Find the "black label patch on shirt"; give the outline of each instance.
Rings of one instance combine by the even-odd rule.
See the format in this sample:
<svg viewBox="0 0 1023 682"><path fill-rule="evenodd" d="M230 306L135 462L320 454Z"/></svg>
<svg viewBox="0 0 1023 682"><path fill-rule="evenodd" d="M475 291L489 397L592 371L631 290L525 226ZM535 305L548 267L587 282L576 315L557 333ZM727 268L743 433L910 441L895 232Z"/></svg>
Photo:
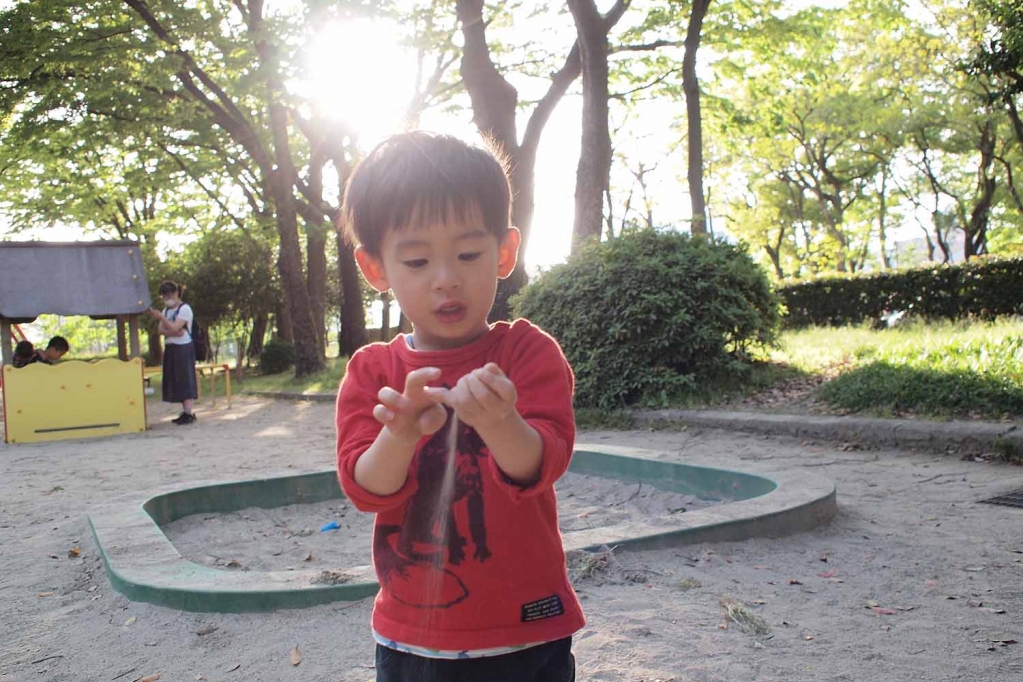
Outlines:
<svg viewBox="0 0 1023 682"><path fill-rule="evenodd" d="M565 613L563 604L559 596L555 595L522 605L521 610L521 622L529 622L541 620L563 615Z"/></svg>

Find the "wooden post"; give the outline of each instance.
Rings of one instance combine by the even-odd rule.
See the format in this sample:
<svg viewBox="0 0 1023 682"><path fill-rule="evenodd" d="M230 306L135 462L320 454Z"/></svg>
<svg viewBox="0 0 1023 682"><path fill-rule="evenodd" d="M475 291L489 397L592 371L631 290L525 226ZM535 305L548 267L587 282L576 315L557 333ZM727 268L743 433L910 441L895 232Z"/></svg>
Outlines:
<svg viewBox="0 0 1023 682"><path fill-rule="evenodd" d="M8 365L13 364L13 356L11 332L11 324L8 318L0 317L0 357L2 357L2 365Z"/></svg>
<svg viewBox="0 0 1023 682"><path fill-rule="evenodd" d="M139 314L133 314L128 316L129 332L130 354L132 358L139 357L140 355L139 317Z"/></svg>
<svg viewBox="0 0 1023 682"><path fill-rule="evenodd" d="M118 356L122 361L126 361L128 359L127 350L127 346L125 330L125 316L119 314L116 318L116 326L118 350Z"/></svg>

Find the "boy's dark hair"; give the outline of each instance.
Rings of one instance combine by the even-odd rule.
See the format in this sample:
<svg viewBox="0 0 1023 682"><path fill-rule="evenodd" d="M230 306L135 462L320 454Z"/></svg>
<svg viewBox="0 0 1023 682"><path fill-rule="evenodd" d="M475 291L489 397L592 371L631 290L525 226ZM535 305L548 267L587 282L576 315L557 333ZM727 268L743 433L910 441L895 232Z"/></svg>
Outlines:
<svg viewBox="0 0 1023 682"><path fill-rule="evenodd" d="M455 219L462 221L482 218L484 228L501 240L510 226L511 190L505 158L494 149L473 145L452 136L416 131L393 136L380 144L358 165L347 182L342 206L337 217L338 225L350 243L358 243L372 256L379 258L382 239L388 230Z"/></svg>
<svg viewBox="0 0 1023 682"><path fill-rule="evenodd" d="M65 353L69 351L69 344L66 338L58 335L51 338L48 343L47 349L52 349Z"/></svg>
<svg viewBox="0 0 1023 682"><path fill-rule="evenodd" d="M159 285L158 292L161 296L168 294L178 294L179 296L183 294L185 287L171 280L166 280Z"/></svg>
<svg viewBox="0 0 1023 682"><path fill-rule="evenodd" d="M35 351L33 344L26 340L24 340L17 343L15 347L14 354L17 357L25 359L31 358Z"/></svg>

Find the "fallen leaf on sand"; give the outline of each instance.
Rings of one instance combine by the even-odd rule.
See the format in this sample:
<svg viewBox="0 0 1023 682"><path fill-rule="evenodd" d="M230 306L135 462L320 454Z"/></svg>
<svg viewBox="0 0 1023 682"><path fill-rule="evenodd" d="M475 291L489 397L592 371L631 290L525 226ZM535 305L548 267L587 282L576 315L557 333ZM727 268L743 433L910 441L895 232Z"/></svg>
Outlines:
<svg viewBox="0 0 1023 682"><path fill-rule="evenodd" d="M297 666L302 662L302 658L301 654L297 645L290 651L290 661L293 666Z"/></svg>
<svg viewBox="0 0 1023 682"><path fill-rule="evenodd" d="M71 548L68 552L68 556L71 558L75 558L81 555L81 550L78 546Z"/></svg>
<svg viewBox="0 0 1023 682"><path fill-rule="evenodd" d="M138 682L155 682L161 678L161 673L156 674L147 676L140 678Z"/></svg>
<svg viewBox="0 0 1023 682"><path fill-rule="evenodd" d="M54 592L40 592L36 595L41 598L50 597L54 595Z"/></svg>
<svg viewBox="0 0 1023 682"><path fill-rule="evenodd" d="M870 607L872 612L879 615L896 615L894 610L878 606Z"/></svg>
<svg viewBox="0 0 1023 682"><path fill-rule="evenodd" d="M234 665L230 667L225 671L228 672L232 672L237 670L240 668L240 664L234 664Z"/></svg>
<svg viewBox="0 0 1023 682"><path fill-rule="evenodd" d="M124 623L125 626L129 626L133 624L137 621L137 617L135 616L130 616Z"/></svg>

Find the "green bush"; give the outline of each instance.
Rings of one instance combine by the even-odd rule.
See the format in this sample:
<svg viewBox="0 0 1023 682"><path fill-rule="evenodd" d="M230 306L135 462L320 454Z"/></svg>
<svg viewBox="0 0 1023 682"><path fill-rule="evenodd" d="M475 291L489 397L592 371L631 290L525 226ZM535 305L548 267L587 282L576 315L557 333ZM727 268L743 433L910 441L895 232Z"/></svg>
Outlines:
<svg viewBox="0 0 1023 682"><path fill-rule="evenodd" d="M842 326L878 319L887 311L902 310L920 318L953 320L969 317L992 319L998 315L1023 314L1023 257L1010 258L978 258L962 264L931 266L902 271L840 277L828 277L781 286L777 291L789 313L783 323L788 328L799 328L813 325Z"/></svg>
<svg viewBox="0 0 1023 682"><path fill-rule="evenodd" d="M664 404L699 391L701 379L747 372L746 352L773 343L779 319L778 304L763 271L753 263L743 247L679 234L637 230L609 242L588 245L562 265L554 267L521 292L513 301L517 314L534 321L560 341L576 374L576 406L613 409L632 404Z"/></svg>
<svg viewBox="0 0 1023 682"><path fill-rule="evenodd" d="M260 369L262 374L266 375L277 374L285 371L294 364L294 347L291 343L277 339L272 339L264 345L263 350L260 356Z"/></svg>

